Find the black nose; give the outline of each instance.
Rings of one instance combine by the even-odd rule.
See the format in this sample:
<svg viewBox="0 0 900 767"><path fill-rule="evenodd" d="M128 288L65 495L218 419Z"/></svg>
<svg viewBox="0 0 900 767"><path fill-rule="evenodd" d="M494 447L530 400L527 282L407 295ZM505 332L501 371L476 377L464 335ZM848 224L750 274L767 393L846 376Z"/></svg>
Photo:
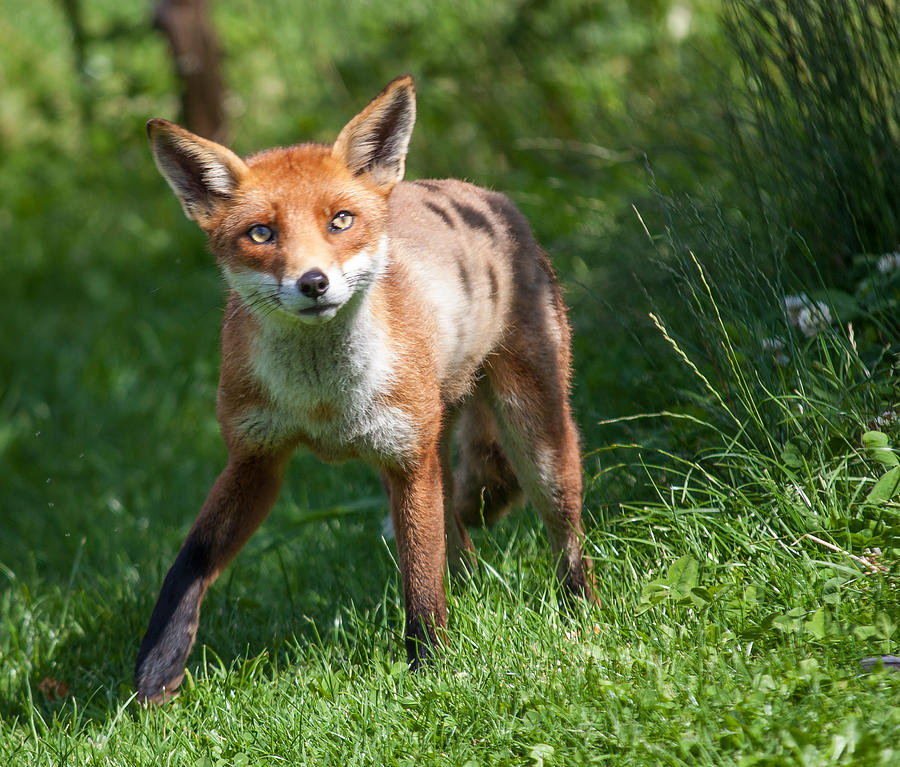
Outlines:
<svg viewBox="0 0 900 767"><path fill-rule="evenodd" d="M319 269L311 269L305 273L299 278L298 283L299 290L304 296L315 299L321 296L327 291L329 283L328 277Z"/></svg>

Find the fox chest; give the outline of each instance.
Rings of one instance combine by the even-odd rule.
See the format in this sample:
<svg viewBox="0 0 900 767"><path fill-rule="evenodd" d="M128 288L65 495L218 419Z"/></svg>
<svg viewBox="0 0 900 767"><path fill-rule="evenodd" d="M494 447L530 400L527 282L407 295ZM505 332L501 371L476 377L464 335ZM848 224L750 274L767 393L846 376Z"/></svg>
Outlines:
<svg viewBox="0 0 900 767"><path fill-rule="evenodd" d="M251 408L244 414L240 427L244 439L262 447L302 442L326 461L357 457L382 463L400 463L414 449L415 431L410 416L385 398L394 375L390 351L379 334L372 332L361 337L332 339L324 338L308 339L287 334L264 336L254 345L249 363L253 376L265 395L263 403Z"/></svg>

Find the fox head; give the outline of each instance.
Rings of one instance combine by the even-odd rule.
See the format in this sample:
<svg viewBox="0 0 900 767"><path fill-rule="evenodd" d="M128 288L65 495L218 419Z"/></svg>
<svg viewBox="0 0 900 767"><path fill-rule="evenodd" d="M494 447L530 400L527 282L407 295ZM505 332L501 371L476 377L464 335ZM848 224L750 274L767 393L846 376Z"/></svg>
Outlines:
<svg viewBox="0 0 900 767"><path fill-rule="evenodd" d="M309 323L327 322L356 296L362 295L386 266L388 198L392 189L403 177L407 150L415 119L415 93L412 78L405 75L391 82L369 105L342 129L333 145L308 144L267 150L243 160L230 150L162 119L150 120L147 127L154 161L180 202L186 215L204 230L229 284L248 308L260 314L273 314Z"/></svg>

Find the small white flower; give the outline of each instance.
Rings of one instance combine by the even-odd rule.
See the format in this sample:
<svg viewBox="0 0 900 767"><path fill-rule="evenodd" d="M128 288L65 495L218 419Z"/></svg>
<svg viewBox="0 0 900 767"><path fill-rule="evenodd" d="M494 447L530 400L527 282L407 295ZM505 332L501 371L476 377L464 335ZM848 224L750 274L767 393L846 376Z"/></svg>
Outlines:
<svg viewBox="0 0 900 767"><path fill-rule="evenodd" d="M789 309L801 307L809 302L809 297L804 293L793 295L785 295L784 300L785 306Z"/></svg>
<svg viewBox="0 0 900 767"><path fill-rule="evenodd" d="M898 250L893 252L884 254L880 256L877 262L877 269L882 274L886 274L900 268L900 250Z"/></svg>
<svg viewBox="0 0 900 767"><path fill-rule="evenodd" d="M821 302L814 302L814 303L802 309L798 317L798 326L803 334L809 338L813 337L822 329L831 324L832 320L828 306Z"/></svg>
<svg viewBox="0 0 900 767"><path fill-rule="evenodd" d="M797 295L788 295L784 297L784 305L790 324L794 326L798 326L798 317L801 310L810 302L806 294L801 294Z"/></svg>
<svg viewBox="0 0 900 767"><path fill-rule="evenodd" d="M898 415L896 411L892 409L890 409L883 412L877 417L874 420L875 426L879 428L885 428L890 426L898 420Z"/></svg>
<svg viewBox="0 0 900 767"><path fill-rule="evenodd" d="M790 324L797 328L808 338L815 336L820 330L831 324L832 318L829 308L824 302L811 300L804 294L785 296L784 302L785 309Z"/></svg>

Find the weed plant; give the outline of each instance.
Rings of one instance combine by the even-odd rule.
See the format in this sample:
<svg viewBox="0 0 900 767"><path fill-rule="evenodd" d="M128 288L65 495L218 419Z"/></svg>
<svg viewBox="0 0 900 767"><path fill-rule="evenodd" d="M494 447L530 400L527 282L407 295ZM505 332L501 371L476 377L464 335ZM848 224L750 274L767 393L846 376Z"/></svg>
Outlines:
<svg viewBox="0 0 900 767"><path fill-rule="evenodd" d="M804 239L815 259L807 275L818 270L828 284L847 285L853 254L891 252L900 244L900 189L895 181L900 173L900 101L896 85L900 79L900 10L894 0L822 0L813 4L798 0L725 1L724 25L743 72L737 109L732 112L739 124L731 142L738 155L739 174L767 220L786 223ZM804 264L802 251L794 258L794 267Z"/></svg>

